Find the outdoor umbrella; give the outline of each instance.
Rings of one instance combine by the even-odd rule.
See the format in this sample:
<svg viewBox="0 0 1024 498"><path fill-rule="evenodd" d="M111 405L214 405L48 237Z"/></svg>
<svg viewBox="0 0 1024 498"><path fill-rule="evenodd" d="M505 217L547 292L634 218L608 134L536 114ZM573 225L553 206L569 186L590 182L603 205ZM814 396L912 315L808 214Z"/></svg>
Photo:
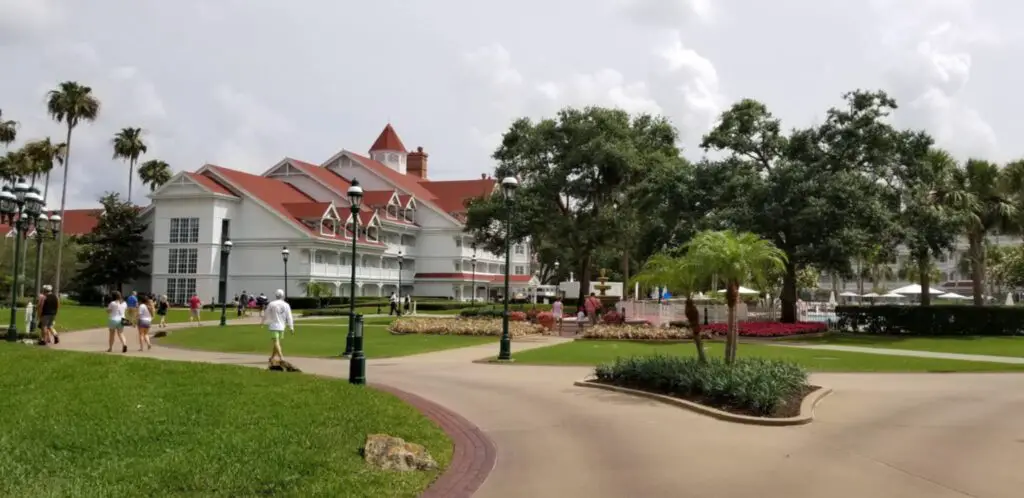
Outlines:
<svg viewBox="0 0 1024 498"><path fill-rule="evenodd" d="M742 295L746 294L749 295L756 295L761 293L759 291L740 286L738 289L738 293ZM722 289L717 292L721 293L725 293L727 289Z"/></svg>
<svg viewBox="0 0 1024 498"><path fill-rule="evenodd" d="M897 294L918 295L922 294L922 287L918 284L913 284L907 286L896 289L890 292L890 294ZM929 294L935 295L937 294L939 295L944 293L944 291L933 288L929 288Z"/></svg>
<svg viewBox="0 0 1024 498"><path fill-rule="evenodd" d="M941 299L965 300L972 299L972 298L955 293L949 293L943 294L937 297Z"/></svg>
<svg viewBox="0 0 1024 498"><path fill-rule="evenodd" d="M840 294L840 297L862 297L858 294L854 292L848 291Z"/></svg>

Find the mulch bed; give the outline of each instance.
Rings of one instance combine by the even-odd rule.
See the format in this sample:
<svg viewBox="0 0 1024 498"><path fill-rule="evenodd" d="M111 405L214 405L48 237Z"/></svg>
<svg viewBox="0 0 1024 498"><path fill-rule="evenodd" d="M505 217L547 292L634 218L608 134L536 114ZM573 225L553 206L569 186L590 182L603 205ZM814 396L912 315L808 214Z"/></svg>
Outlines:
<svg viewBox="0 0 1024 498"><path fill-rule="evenodd" d="M654 391L644 386L626 385L595 380L590 380L589 382L616 386L668 396L684 400L738 415L766 418L787 418L799 416L802 403L807 396L821 388L820 386L806 385L799 391L778 405L775 411L767 416L761 415L747 409L720 403L700 395L684 396L673 393Z"/></svg>

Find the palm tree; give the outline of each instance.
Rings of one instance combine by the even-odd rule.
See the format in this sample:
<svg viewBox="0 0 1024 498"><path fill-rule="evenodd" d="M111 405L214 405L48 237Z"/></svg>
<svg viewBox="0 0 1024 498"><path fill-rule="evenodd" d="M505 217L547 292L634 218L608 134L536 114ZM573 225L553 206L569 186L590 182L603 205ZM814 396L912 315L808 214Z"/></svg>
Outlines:
<svg viewBox="0 0 1024 498"><path fill-rule="evenodd" d="M3 144L5 148L15 141L17 136L17 130L18 122L11 120L4 120L2 110L0 110L0 144Z"/></svg>
<svg viewBox="0 0 1024 498"><path fill-rule="evenodd" d="M57 88L47 93L47 112L56 121L66 124L67 131L64 154L64 170L60 211L61 219L65 219L66 199L70 165L72 131L81 122L93 122L98 116L100 109L100 102L93 94L91 88L72 81L66 81L59 84ZM62 223L57 240L57 268L54 281L54 292L60 296L64 226Z"/></svg>
<svg viewBox="0 0 1024 498"><path fill-rule="evenodd" d="M43 194L44 202L48 199L48 189L50 181L50 173L55 166L63 164L63 156L65 152L65 145L60 143L56 144L49 138L36 140L25 144L23 149L31 158L35 166L33 174L33 183L35 183L36 177L41 174L45 174L44 190Z"/></svg>
<svg viewBox="0 0 1024 498"><path fill-rule="evenodd" d="M693 258L694 264L708 274L715 274L726 283L726 299L728 307L728 329L725 359L727 363L734 363L737 354L738 332L736 320L736 307L739 297L739 287L747 281L764 282L772 272L784 267L787 261L786 254L769 241L748 232L740 233L730 230L724 231L705 231L697 234L687 245L689 256Z"/></svg>
<svg viewBox="0 0 1024 498"><path fill-rule="evenodd" d="M703 347L700 328L701 324L698 310L693 301L693 294L699 291L700 284L708 280L708 275L704 274L694 260L686 255L680 256L673 256L668 253L660 253L651 257L646 263L640 273L634 276L634 281L649 286L658 286L665 285L675 294L685 296L685 312L697 351L699 362L707 362L706 354Z"/></svg>
<svg viewBox="0 0 1024 498"><path fill-rule="evenodd" d="M329 297L333 295L334 286L325 282L309 281L299 283L307 297L318 298L318 308L322 307L322 301L324 297Z"/></svg>
<svg viewBox="0 0 1024 498"><path fill-rule="evenodd" d="M165 161L154 159L146 161L140 165L139 170L140 178L144 185L149 185L151 193L171 179L172 174L170 167Z"/></svg>
<svg viewBox="0 0 1024 498"><path fill-rule="evenodd" d="M113 159L125 159L130 163L127 202L131 203L132 191L132 186L134 178L134 168L140 156L146 153L148 149L142 138L143 129L135 127L122 128L112 139L113 150L114 149Z"/></svg>
<svg viewBox="0 0 1024 498"><path fill-rule="evenodd" d="M960 205L967 216L968 255L971 261L973 295L975 306L984 304L985 258L985 240L988 234L996 230L1008 227L1018 212L1006 190L1007 178L997 165L983 160L971 159L961 168L956 169L953 176L954 188L962 193L963 201Z"/></svg>
<svg viewBox="0 0 1024 498"><path fill-rule="evenodd" d="M898 276L902 279L913 283L922 284L922 265L915 260L911 259L899 269ZM942 272L930 258L925 264L926 274L929 282L938 281L942 276ZM922 291L926 290L922 288Z"/></svg>

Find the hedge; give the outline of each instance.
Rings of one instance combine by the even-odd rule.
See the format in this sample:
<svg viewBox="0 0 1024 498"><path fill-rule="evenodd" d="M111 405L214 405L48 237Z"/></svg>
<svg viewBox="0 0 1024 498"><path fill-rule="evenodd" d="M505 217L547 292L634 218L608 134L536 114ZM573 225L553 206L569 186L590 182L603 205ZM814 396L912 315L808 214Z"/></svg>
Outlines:
<svg viewBox="0 0 1024 498"><path fill-rule="evenodd" d="M873 306L837 306L837 329L846 332L892 335L951 336L951 335L966 336L1007 336L1024 334L1024 307L1003 306L942 305L920 306L877 305Z"/></svg>

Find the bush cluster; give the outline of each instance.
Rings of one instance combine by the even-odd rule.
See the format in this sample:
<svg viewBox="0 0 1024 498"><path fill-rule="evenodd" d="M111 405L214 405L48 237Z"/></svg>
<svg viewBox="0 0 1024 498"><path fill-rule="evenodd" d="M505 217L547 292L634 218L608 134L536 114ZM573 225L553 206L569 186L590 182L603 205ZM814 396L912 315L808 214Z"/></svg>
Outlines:
<svg viewBox="0 0 1024 498"><path fill-rule="evenodd" d="M689 399L698 398L705 404L721 408L731 408L749 412L761 416L771 415L784 402L801 393L808 380L808 372L795 363L765 358L739 358L732 366L717 358L712 358L706 363L699 362L696 358L662 355L619 358L615 362L597 366L594 373L599 381L630 388Z"/></svg>
<svg viewBox="0 0 1024 498"><path fill-rule="evenodd" d="M1006 306L935 305L927 306L912 306L877 305L873 306L840 306L836 309L838 329L847 332L892 335L911 335L934 336L968 335L1005 336L1024 334L1024 307Z"/></svg>
<svg viewBox="0 0 1024 498"><path fill-rule="evenodd" d="M616 325L598 324L584 329L582 337L586 339L631 340L682 340L692 338L691 330L684 328L654 327L647 325Z"/></svg>
<svg viewBox="0 0 1024 498"><path fill-rule="evenodd" d="M502 321L498 319L470 318L447 318L418 317L414 318L402 318L395 320L388 329L395 334L459 335L488 336L500 336L502 332ZM516 337L526 335L543 333L546 329L542 326L523 321L514 321L509 323L509 332L511 336Z"/></svg>

